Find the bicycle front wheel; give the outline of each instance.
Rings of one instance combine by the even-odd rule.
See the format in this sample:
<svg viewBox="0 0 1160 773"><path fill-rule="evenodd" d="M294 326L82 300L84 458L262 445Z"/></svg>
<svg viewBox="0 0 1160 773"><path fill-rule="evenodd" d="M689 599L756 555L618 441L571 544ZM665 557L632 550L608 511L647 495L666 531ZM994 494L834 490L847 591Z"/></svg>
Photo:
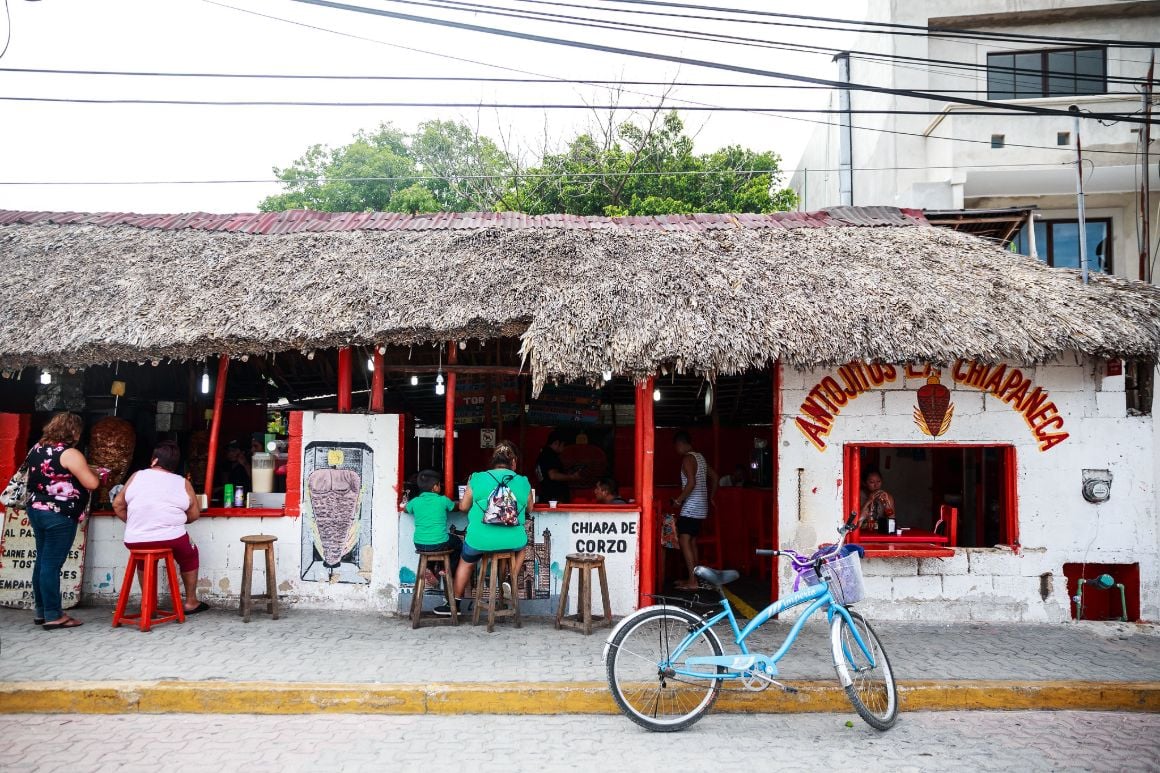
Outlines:
<svg viewBox="0 0 1160 773"><path fill-rule="evenodd" d="M610 689L617 704L626 716L641 727L656 732L673 732L683 730L695 723L712 707L720 692L722 682L714 675L727 672L723 666L685 664L686 658L697 656L718 656L724 653L720 641L711 629L697 630L704 622L691 612L679 608L658 607L643 610L625 622L609 644L606 657L606 670ZM674 659L674 651L694 633L688 646Z"/></svg>
<svg viewBox="0 0 1160 773"><path fill-rule="evenodd" d="M835 614L831 626L831 640L835 669L850 701L861 718L877 730L885 731L895 724L898 711L898 699L896 685L890 662L876 634L865 619L857 612L847 610L854 625L853 629L842 614ZM854 635L854 628L867 650L865 652Z"/></svg>

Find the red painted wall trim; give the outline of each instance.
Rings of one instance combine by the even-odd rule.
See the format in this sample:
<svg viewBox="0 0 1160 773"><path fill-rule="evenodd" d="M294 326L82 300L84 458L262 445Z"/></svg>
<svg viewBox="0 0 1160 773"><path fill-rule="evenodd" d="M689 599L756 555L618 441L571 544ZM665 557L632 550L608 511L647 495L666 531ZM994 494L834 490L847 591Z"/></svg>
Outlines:
<svg viewBox="0 0 1160 773"><path fill-rule="evenodd" d="M204 493L208 503L212 503L213 488L224 400L228 377L229 357L224 355L219 358L217 379L215 390L213 413L208 444L208 451Z"/></svg>
<svg viewBox="0 0 1160 773"><path fill-rule="evenodd" d="M456 392L456 374L449 370L446 375L445 396L444 480L444 494L449 497L456 493L454 470L454 436ZM457 345L455 341L451 341L449 346L448 363L454 365L457 361Z"/></svg>
<svg viewBox="0 0 1160 773"><path fill-rule="evenodd" d="M337 412L342 413L350 413L352 405L352 353L350 347L342 347L338 351L337 394Z"/></svg>
<svg viewBox="0 0 1160 773"><path fill-rule="evenodd" d="M641 484L637 500L641 506L640 569L640 604L643 606L651 602L649 595L655 593L657 578L657 554L659 546L659 529L656 525L656 515L654 486L655 474L655 423L653 405L654 378L650 377L637 391L638 422L641 426L641 443L636 457L641 469Z"/></svg>
<svg viewBox="0 0 1160 773"><path fill-rule="evenodd" d="M291 411L289 419L289 434L285 508L286 514L296 517L300 515L302 463L302 431L303 411Z"/></svg>
<svg viewBox="0 0 1160 773"><path fill-rule="evenodd" d="M380 352L378 347L375 347L372 357L374 365L374 370L372 376L370 407L371 412L376 413L384 413L384 394L385 382L384 355Z"/></svg>

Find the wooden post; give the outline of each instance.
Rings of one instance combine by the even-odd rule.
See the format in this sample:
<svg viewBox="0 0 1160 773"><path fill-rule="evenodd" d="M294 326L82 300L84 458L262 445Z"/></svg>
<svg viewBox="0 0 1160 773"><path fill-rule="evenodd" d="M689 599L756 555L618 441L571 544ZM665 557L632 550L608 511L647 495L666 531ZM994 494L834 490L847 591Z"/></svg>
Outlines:
<svg viewBox="0 0 1160 773"><path fill-rule="evenodd" d="M352 405L352 353L350 347L341 347L338 352L337 393L337 412L342 413L350 413Z"/></svg>
<svg viewBox="0 0 1160 773"><path fill-rule="evenodd" d="M638 422L642 441L637 453L637 459L640 470L641 490L638 495L638 501L641 505L640 603L642 607L651 602L649 595L655 593L657 566L656 555L659 542L659 529L655 510L654 493L655 451L655 426L653 402L653 392L655 388L655 379L651 377L637 390Z"/></svg>
<svg viewBox="0 0 1160 773"><path fill-rule="evenodd" d="M372 413L384 413L384 391L385 385L384 356L380 351L378 347L375 347L373 352L372 359L374 366L372 377L370 408Z"/></svg>
<svg viewBox="0 0 1160 773"><path fill-rule="evenodd" d="M457 499L455 486L454 465L454 440L456 377L455 372L449 371L446 376L445 395L445 433L444 456L444 495L450 498ZM457 345L456 341L450 341L448 360L449 365L457 363Z"/></svg>
<svg viewBox="0 0 1160 773"><path fill-rule="evenodd" d="M228 373L229 360L228 356L223 355L219 357L217 380L215 386L214 406L209 438L207 463L204 492L208 501L212 498L215 466L219 441L222 413ZM233 504L223 502L223 506L229 507Z"/></svg>

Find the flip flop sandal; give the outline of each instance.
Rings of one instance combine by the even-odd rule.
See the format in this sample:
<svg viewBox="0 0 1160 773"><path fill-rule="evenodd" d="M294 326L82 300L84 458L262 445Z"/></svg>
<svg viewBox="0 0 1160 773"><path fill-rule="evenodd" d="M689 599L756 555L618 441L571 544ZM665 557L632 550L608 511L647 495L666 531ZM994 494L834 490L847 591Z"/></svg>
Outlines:
<svg viewBox="0 0 1160 773"><path fill-rule="evenodd" d="M200 602L198 606L192 609L185 610L185 615L190 615L200 613L206 611L212 608L204 601Z"/></svg>
<svg viewBox="0 0 1160 773"><path fill-rule="evenodd" d="M46 623L42 625L42 629L46 631L54 631L62 629L79 627L84 623L71 617L64 621L59 623Z"/></svg>

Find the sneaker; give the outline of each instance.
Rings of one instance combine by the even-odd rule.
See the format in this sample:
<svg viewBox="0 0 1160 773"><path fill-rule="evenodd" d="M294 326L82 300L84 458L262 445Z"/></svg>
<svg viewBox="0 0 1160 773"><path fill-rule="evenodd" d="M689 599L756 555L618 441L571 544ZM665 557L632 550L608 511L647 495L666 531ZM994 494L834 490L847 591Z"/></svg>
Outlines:
<svg viewBox="0 0 1160 773"><path fill-rule="evenodd" d="M451 616L451 607L447 604L437 605L432 611L435 615L444 616ZM458 614L465 614L465 599L457 599L456 602Z"/></svg>

